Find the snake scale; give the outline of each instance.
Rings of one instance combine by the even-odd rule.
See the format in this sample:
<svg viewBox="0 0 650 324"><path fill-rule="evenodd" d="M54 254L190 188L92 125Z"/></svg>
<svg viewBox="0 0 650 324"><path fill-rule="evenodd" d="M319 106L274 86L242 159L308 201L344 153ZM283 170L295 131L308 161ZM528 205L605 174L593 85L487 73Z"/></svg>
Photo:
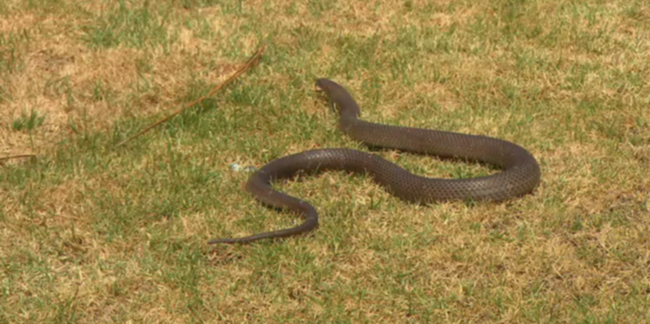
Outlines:
<svg viewBox="0 0 650 324"><path fill-rule="evenodd" d="M240 238L225 238L210 240L209 244L226 243L248 243L262 239L286 237L310 231L318 227L318 213L311 204L273 189L271 185L275 180L291 178L301 173L314 173L329 170L342 170L358 173L366 173L395 196L410 202L421 203L456 200L499 201L521 196L532 191L539 183L541 174L539 164L529 152L520 146L504 140L483 136L416 128L393 126L369 122L359 119L360 108L353 98L341 85L326 79L318 79L316 84L339 110L340 129L349 136L371 147L386 148L456 159L478 161L498 166L504 170L488 176L465 179L437 179L418 176L376 155L352 149L340 148L310 150L280 158L270 162L252 174L246 185L246 190L256 199L266 205L297 212L305 221L296 227L257 234Z"/></svg>

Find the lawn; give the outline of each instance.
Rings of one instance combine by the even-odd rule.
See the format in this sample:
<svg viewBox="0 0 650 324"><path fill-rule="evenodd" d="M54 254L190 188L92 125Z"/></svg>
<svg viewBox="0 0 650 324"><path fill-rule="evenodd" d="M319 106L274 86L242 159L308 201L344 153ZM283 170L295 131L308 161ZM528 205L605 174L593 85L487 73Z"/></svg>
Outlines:
<svg viewBox="0 0 650 324"><path fill-rule="evenodd" d="M145 1L1 0L0 5L0 323L641 323L650 321L650 2L638 0L582 0L291 1L191 0ZM366 121L485 135L512 141L528 149L542 165L542 182L532 194L499 203L450 202L423 206L400 201L367 177L337 172L276 184L281 190L311 202L321 214L321 228L307 235L246 245L207 245L211 238L242 236L299 224L296 216L263 207L242 189L250 166L259 167L276 158L314 148L347 147L374 152L418 174L433 177L468 178L497 172L489 166L365 147L339 132L336 115L313 85L322 76L346 86L359 103ZM158 127L118 148L116 144L189 102L203 96L237 70L264 42L266 49L260 63L219 92Z"/></svg>

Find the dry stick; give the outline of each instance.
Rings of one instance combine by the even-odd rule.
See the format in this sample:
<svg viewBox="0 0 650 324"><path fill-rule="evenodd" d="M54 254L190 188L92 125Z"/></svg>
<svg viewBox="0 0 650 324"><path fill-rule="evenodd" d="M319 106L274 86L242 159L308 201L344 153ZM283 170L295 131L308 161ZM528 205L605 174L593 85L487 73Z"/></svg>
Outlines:
<svg viewBox="0 0 650 324"><path fill-rule="evenodd" d="M37 156L34 154L28 153L24 153L26 154L21 154L10 156L0 157L0 161L1 161L18 158L33 158Z"/></svg>
<svg viewBox="0 0 650 324"><path fill-rule="evenodd" d="M207 95L200 97L200 98L185 105L168 116L152 124L133 136L117 144L116 147L119 147L134 139L147 132L153 128L169 120L186 109L193 106L198 103L202 103L205 99L213 95L218 91L233 81L248 70L258 62L266 48L264 43L253 56L246 61L246 63L224 82L214 87Z"/></svg>

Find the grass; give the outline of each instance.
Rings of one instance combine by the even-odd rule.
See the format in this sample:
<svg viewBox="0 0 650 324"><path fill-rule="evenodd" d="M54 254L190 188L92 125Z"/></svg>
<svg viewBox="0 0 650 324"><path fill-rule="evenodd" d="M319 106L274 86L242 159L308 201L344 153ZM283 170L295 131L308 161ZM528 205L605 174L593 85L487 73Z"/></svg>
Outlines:
<svg viewBox="0 0 650 324"><path fill-rule="evenodd" d="M0 156L36 152L37 160L10 159L0 166L0 323L197 322L258 323L495 322L649 323L650 275L648 263L650 133L648 39L650 11L645 1L577 1L563 0L310 2L182 1L118 1L19 0L0 3ZM310 235L243 246L206 246L210 238L245 235L290 226L299 220L259 205L241 189L249 174L231 170L231 164L260 166L275 158L317 147L366 148L341 134L334 115L312 88L317 77L329 77L345 85L360 102L365 120L494 136L515 142L529 149L542 165L542 183L534 194L502 203L411 205L390 196L367 177L336 173L279 184L282 190L314 203L322 217L321 227ZM163 126L118 149L113 146L183 103L199 97L235 70L264 39L269 45L261 64L198 109L190 109ZM380 150L381 155L417 173L434 177L472 177L493 172L484 166Z"/></svg>
<svg viewBox="0 0 650 324"><path fill-rule="evenodd" d="M13 123L11 128L15 131L19 131L24 130L31 131L43 124L44 120L45 120L45 116L39 116L37 111L32 110L29 114L23 112Z"/></svg>

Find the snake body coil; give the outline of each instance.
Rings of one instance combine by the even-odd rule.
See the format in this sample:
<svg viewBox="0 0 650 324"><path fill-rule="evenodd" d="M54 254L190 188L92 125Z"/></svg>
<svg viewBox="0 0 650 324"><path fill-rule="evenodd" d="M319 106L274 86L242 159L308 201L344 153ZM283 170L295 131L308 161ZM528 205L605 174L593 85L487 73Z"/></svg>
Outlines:
<svg viewBox="0 0 650 324"><path fill-rule="evenodd" d="M480 161L501 167L504 171L488 176L466 179L435 179L418 176L378 156L357 150L341 148L311 150L288 156L272 161L254 173L246 184L246 190L258 200L267 205L297 212L306 220L297 227L258 234L241 238L214 239L208 243L247 243L261 239L285 237L310 231L318 226L318 215L313 206L306 202L275 190L270 185L275 180L294 177L300 172L317 172L329 170L343 170L369 174L393 195L405 200L418 203L427 203L438 201L471 199L477 201L485 200L498 201L516 197L531 192L540 182L540 168L534 157L522 147L510 142L490 137L424 129L394 126L372 123L358 119L360 108L349 93L339 84L327 79L318 79L317 85L339 109L341 130L353 138L373 147L389 148L424 154L436 155L441 157Z"/></svg>

